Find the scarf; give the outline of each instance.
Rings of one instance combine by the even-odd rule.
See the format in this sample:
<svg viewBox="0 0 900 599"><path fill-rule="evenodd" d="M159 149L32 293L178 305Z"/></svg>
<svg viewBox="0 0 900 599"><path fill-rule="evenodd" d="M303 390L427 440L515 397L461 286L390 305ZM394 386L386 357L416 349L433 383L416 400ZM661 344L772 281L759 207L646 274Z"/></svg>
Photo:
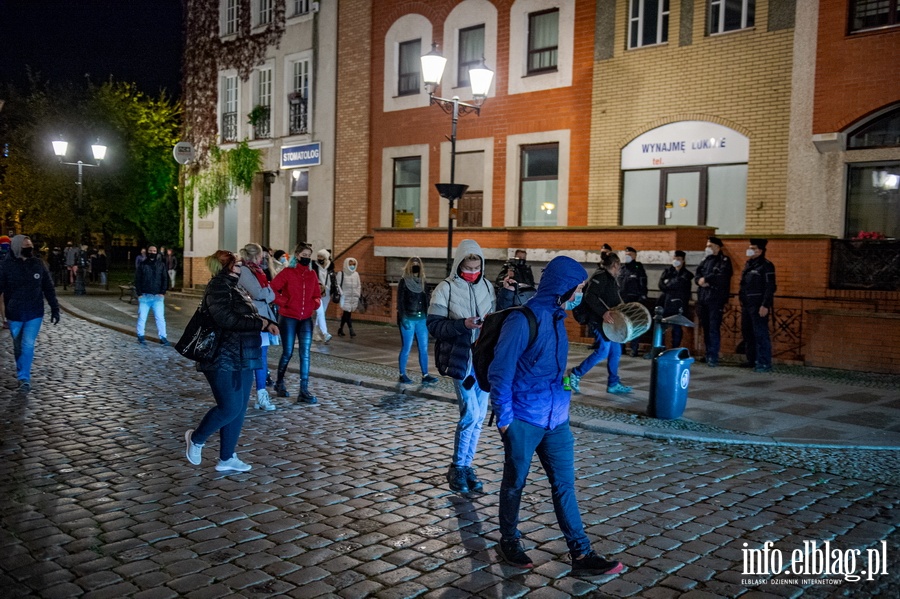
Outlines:
<svg viewBox="0 0 900 599"><path fill-rule="evenodd" d="M412 293L419 293L423 292L424 288L423 282L421 278L413 275L414 276L404 276L403 280L407 289Z"/></svg>
<svg viewBox="0 0 900 599"><path fill-rule="evenodd" d="M264 272L261 267L257 264L249 261L244 263L244 266L248 268L258 281L261 288L265 288L269 286L269 282Z"/></svg>

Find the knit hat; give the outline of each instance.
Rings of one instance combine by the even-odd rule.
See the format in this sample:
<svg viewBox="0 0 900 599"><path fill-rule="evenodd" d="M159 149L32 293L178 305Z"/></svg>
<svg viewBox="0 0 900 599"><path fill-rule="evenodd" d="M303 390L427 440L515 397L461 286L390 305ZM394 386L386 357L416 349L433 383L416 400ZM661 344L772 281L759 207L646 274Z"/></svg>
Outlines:
<svg viewBox="0 0 900 599"><path fill-rule="evenodd" d="M12 242L11 241L10 237L3 235L4 236L0 236L0 245L8 245Z"/></svg>
<svg viewBox="0 0 900 599"><path fill-rule="evenodd" d="M674 253L674 256L677 257L685 258L686 257L686 253L685 252L680 250L676 250Z"/></svg>

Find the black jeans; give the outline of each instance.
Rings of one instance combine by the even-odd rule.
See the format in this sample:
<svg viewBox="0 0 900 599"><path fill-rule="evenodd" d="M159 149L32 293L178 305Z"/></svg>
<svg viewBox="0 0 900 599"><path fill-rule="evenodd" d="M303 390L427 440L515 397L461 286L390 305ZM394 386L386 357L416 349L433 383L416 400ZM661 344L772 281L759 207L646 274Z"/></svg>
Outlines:
<svg viewBox="0 0 900 599"><path fill-rule="evenodd" d="M706 355L707 359L718 360L720 349L720 331L724 309L724 305L712 304L698 304L698 314L703 332Z"/></svg>
<svg viewBox="0 0 900 599"><path fill-rule="evenodd" d="M343 330L344 325L346 324L352 333L353 328L352 317L352 312L347 311L343 311L342 314L340 323L339 330Z"/></svg>
<svg viewBox="0 0 900 599"><path fill-rule="evenodd" d="M301 320L283 316L279 316L278 322L282 344L282 354L278 366L278 381L283 380L286 369L293 355L295 340L299 339L300 380L305 381L309 379L310 353L312 338L312 317Z"/></svg>
<svg viewBox="0 0 900 599"><path fill-rule="evenodd" d="M769 317L770 313L763 317L759 315L759 307L753 306L742 307L742 333L745 344L745 349L747 360L758 367L769 368L772 364L772 354L769 327Z"/></svg>

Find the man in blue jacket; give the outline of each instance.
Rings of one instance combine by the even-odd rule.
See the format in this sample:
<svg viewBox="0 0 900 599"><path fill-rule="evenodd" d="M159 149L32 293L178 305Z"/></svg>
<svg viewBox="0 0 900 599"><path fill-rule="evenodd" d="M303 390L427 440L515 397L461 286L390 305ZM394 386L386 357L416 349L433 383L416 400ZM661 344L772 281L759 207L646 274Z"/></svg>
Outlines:
<svg viewBox="0 0 900 599"><path fill-rule="evenodd" d="M31 368L34 356L35 341L39 332L44 314L44 297L51 307L51 321L54 325L60 321L60 310L51 276L41 259L35 256L32 239L24 235L16 235L11 242L10 253L0 266L0 293L3 297L10 330L13 340L19 393L28 393L31 389Z"/></svg>
<svg viewBox="0 0 900 599"><path fill-rule="evenodd" d="M592 576L618 573L624 568L620 562L605 560L594 552L583 526L575 493L574 440L569 425L570 392L564 385L568 348L568 339L564 323L566 309L572 309L579 303L587 272L571 258L561 256L553 259L544 270L535 296L526 302L536 317L538 328L536 339L529 345L530 328L526 316L520 312L513 313L504 320L488 375L491 386L491 400L505 449L504 471L500 490L499 515L501 538L498 553L508 564L523 568L532 568L533 563L523 549L518 528L520 502L533 454L537 454L550 481L555 514L568 546L574 575Z"/></svg>

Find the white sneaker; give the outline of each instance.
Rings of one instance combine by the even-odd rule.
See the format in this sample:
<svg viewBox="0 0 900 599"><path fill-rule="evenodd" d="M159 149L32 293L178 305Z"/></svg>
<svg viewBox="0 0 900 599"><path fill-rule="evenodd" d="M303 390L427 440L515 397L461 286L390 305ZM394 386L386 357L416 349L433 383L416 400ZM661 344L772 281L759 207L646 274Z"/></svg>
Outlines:
<svg viewBox="0 0 900 599"><path fill-rule="evenodd" d="M276 410L276 406L272 402L267 390L263 389L257 391L257 398L255 408L259 410L272 411Z"/></svg>
<svg viewBox="0 0 900 599"><path fill-rule="evenodd" d="M252 466L240 460L235 453L229 460L224 461L220 460L214 469L221 472L232 471L245 472L251 470Z"/></svg>
<svg viewBox="0 0 900 599"><path fill-rule="evenodd" d="M201 462L201 454L203 445L194 444L191 440L191 436L193 432L193 429L189 429L185 434L186 448L185 454L188 461L194 465L199 465Z"/></svg>
<svg viewBox="0 0 900 599"><path fill-rule="evenodd" d="M324 338L324 343L326 344L331 340L333 336L330 334L326 334Z"/></svg>

